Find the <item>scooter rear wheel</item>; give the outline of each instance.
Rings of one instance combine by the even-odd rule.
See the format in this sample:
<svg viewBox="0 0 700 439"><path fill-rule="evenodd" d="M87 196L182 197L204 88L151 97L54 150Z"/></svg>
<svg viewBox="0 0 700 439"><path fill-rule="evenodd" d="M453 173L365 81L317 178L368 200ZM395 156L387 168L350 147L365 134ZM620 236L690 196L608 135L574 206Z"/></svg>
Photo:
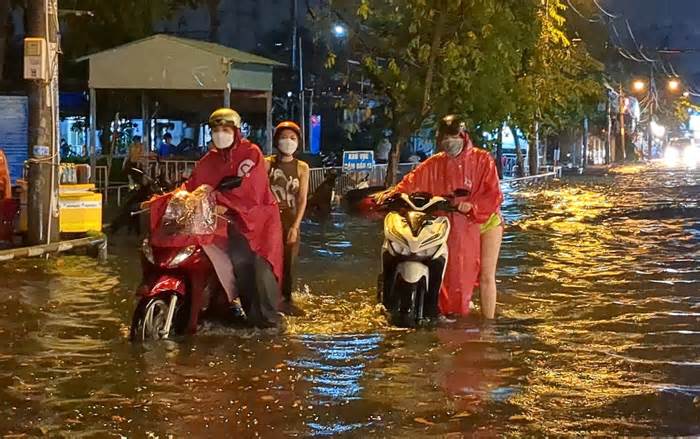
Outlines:
<svg viewBox="0 0 700 439"><path fill-rule="evenodd" d="M170 325L169 329L166 333L167 319L171 301L175 293L165 293L152 298L145 298L140 301L134 313L132 321L130 339L135 342L156 341L168 338L182 332L183 313L184 307L181 299L177 301Z"/></svg>

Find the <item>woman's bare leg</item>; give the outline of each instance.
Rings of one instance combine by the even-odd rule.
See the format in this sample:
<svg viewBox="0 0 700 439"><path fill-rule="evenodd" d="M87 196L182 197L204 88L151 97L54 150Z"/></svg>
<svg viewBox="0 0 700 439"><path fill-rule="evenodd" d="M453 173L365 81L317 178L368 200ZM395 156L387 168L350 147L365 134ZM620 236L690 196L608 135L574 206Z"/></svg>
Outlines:
<svg viewBox="0 0 700 439"><path fill-rule="evenodd" d="M497 298L496 273L503 233L503 227L500 226L481 235L481 252L480 287L481 308L484 318L489 319L494 319L495 315Z"/></svg>

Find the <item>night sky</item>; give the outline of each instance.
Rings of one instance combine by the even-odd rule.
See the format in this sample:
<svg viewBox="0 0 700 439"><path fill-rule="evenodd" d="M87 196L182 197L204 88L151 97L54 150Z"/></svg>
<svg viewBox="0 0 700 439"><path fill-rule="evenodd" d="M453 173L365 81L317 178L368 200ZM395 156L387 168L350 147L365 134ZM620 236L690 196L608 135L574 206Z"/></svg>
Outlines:
<svg viewBox="0 0 700 439"><path fill-rule="evenodd" d="M627 33L625 19L629 20L630 24L639 43L649 49L650 55L658 48L667 47L676 49L700 49L700 0L608 0L599 2L610 12L621 17L615 20L617 30L625 37ZM685 81L690 81L695 89L700 89L700 53L673 55L664 58L671 62ZM629 38L625 47L632 52L634 45Z"/></svg>

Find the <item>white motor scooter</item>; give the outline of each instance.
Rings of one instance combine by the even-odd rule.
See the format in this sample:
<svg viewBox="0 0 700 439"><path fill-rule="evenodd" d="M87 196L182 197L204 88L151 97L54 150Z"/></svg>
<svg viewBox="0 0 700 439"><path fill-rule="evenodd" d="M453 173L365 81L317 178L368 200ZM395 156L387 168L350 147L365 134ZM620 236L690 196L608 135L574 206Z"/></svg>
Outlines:
<svg viewBox="0 0 700 439"><path fill-rule="evenodd" d="M419 193L413 195L397 194L390 197L381 203L382 208L389 211L384 222L384 232L385 238L382 250L382 272L379 277L378 298L390 315L391 324L402 327L414 327L435 320L438 316L438 299L449 255L447 243L451 228L449 219L444 213L457 211L450 198ZM466 196L469 192L461 190L456 196Z"/></svg>

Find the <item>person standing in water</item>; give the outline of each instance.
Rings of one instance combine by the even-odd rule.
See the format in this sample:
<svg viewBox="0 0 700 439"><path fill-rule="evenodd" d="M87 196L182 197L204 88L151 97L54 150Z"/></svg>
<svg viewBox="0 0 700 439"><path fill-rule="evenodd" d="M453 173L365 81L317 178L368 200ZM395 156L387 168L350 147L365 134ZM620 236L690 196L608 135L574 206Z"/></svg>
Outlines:
<svg viewBox="0 0 700 439"><path fill-rule="evenodd" d="M482 308L487 319L493 318L496 300L495 277L498 244L491 234L500 227L499 209L503 198L494 160L488 152L475 148L465 129L463 120L458 115L448 115L439 121L436 140L442 152L431 157L405 176L395 188L379 196L380 201L393 194L423 192L441 196L454 194L459 190L466 190L469 195L455 197L455 206L460 213L450 213L451 232L448 241L449 255L443 284L439 299L439 308L444 322L453 322L453 317L466 316L470 310L470 302L475 284L480 277L485 282L482 291ZM486 266L480 271L481 246L486 238ZM482 229L487 234L481 237Z"/></svg>
<svg viewBox="0 0 700 439"><path fill-rule="evenodd" d="M504 231L504 221L499 208L499 210L492 214L486 222L480 225L480 263L479 288L481 303L481 311L484 318L488 320L494 319L496 314L497 296L497 289L496 274L501 245Z"/></svg>
<svg viewBox="0 0 700 439"><path fill-rule="evenodd" d="M294 157L294 153L297 151L301 135L300 127L295 123L288 120L279 124L275 129L273 137L273 145L278 153L267 158L266 163L272 191L278 201L283 229L284 251L284 274L282 286L282 303L280 311L288 315L303 315L303 311L293 303L292 296L295 281L294 268L299 251L300 239L300 225L305 213L309 189L309 179L310 173L308 164Z"/></svg>

